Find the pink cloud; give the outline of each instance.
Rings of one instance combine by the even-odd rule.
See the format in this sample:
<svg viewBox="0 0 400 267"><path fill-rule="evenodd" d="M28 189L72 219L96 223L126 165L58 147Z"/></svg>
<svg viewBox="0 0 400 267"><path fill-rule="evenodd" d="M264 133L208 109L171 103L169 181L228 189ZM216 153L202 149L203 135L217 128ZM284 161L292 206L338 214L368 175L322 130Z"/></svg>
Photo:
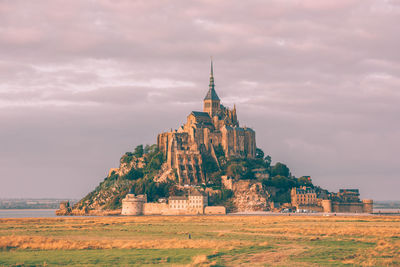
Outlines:
<svg viewBox="0 0 400 267"><path fill-rule="evenodd" d="M339 9L348 8L355 5L356 4L365 1L355 0L337 0L333 1L317 0L301 0L297 3L301 6L307 9L316 10L326 11L331 10L335 10Z"/></svg>
<svg viewBox="0 0 400 267"><path fill-rule="evenodd" d="M39 42L43 37L43 33L36 28L28 27L14 28L10 27L8 28L0 28L0 42L2 43L14 45L26 45Z"/></svg>

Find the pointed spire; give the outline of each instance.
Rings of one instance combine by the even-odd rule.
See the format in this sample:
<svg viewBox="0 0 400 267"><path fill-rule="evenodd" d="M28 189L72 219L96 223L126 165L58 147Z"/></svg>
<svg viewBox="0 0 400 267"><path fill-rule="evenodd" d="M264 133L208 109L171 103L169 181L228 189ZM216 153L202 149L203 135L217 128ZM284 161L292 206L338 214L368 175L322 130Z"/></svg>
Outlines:
<svg viewBox="0 0 400 267"><path fill-rule="evenodd" d="M210 88L214 89L215 87L214 79L213 74L213 65L212 56L211 59L211 66L210 77L210 81L209 88L212 89Z"/></svg>
<svg viewBox="0 0 400 267"><path fill-rule="evenodd" d="M213 72L213 65L212 56L211 59L211 66L210 77L209 90L204 100L209 100L207 99L216 100L220 100L216 92L215 91L215 86Z"/></svg>
<svg viewBox="0 0 400 267"><path fill-rule="evenodd" d="M213 61L211 56L211 77L213 77Z"/></svg>

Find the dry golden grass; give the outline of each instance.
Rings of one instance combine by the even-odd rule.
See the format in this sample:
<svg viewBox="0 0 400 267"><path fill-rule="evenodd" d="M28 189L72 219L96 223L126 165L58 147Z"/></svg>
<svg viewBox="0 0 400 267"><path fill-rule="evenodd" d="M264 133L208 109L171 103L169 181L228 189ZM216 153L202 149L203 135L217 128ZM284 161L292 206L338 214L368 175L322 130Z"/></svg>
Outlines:
<svg viewBox="0 0 400 267"><path fill-rule="evenodd" d="M167 249L190 248L211 248L213 249L237 247L243 246L251 244L250 242L238 241L222 241L200 240L165 239L151 240L133 240L129 241L125 240L84 240L62 239L58 239L39 236L4 236L0 238L0 249L28 249L51 250L72 250L95 249L112 249L116 248L121 249Z"/></svg>
<svg viewBox="0 0 400 267"><path fill-rule="evenodd" d="M194 256L192 262L189 266L199 266L204 267L213 266L217 263L214 261L215 262L210 262L206 255L196 255L198 256Z"/></svg>
<svg viewBox="0 0 400 267"><path fill-rule="evenodd" d="M39 250L48 251L64 250L141 249L208 249L209 253L192 256L190 264L194 266L211 266L216 263L229 266L242 265L274 265L319 266L327 264L344 264L370 266L400 265L400 217L358 216L352 217L290 216L147 216L136 217L38 218L10 219L0 219L0 250L9 251ZM325 261L317 258L325 255ZM187 238L190 232L193 239Z"/></svg>

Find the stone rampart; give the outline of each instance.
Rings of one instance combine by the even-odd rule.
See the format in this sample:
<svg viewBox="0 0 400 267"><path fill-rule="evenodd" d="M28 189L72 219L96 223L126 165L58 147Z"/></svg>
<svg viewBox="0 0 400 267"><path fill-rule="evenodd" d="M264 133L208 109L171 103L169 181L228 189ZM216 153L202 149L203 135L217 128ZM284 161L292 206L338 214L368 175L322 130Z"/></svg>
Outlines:
<svg viewBox="0 0 400 267"><path fill-rule="evenodd" d="M323 212L330 213L332 212L332 201L328 199L324 199L321 201L322 209L323 207Z"/></svg>
<svg viewBox="0 0 400 267"><path fill-rule="evenodd" d="M127 195L122 201L122 208L121 215L142 215L143 213L143 206L147 199L146 196L140 195L136 196L133 194L127 194Z"/></svg>
<svg viewBox="0 0 400 267"><path fill-rule="evenodd" d="M309 211L322 212L324 211L323 207L318 205L300 205L299 204L298 209L306 210Z"/></svg>
<svg viewBox="0 0 400 267"><path fill-rule="evenodd" d="M206 206L204 210L204 214L209 215L226 214L226 208L223 206Z"/></svg>
<svg viewBox="0 0 400 267"><path fill-rule="evenodd" d="M363 202L363 209L364 213L373 213L373 200L371 199L365 199L361 202Z"/></svg>
<svg viewBox="0 0 400 267"><path fill-rule="evenodd" d="M348 203L336 202L332 202L332 210L333 212L344 213L362 213L364 212L363 203L357 203L359 202L353 203Z"/></svg>
<svg viewBox="0 0 400 267"><path fill-rule="evenodd" d="M164 203L144 203L143 206L143 215L162 215L166 213L169 209L168 204Z"/></svg>

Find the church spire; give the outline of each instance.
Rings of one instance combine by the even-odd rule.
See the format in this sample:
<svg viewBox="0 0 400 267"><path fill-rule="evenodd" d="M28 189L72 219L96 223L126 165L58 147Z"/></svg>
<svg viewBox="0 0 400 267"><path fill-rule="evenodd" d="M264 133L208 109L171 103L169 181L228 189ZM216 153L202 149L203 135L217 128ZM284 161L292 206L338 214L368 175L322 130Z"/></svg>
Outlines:
<svg viewBox="0 0 400 267"><path fill-rule="evenodd" d="M210 81L209 88L213 90L214 90L215 87L213 73L213 62L211 57L211 68L210 77Z"/></svg>
<svg viewBox="0 0 400 267"><path fill-rule="evenodd" d="M209 89L207 94L204 100L215 100L220 101L220 100L215 90L215 86L213 72L213 62L211 57L211 65L210 78Z"/></svg>

